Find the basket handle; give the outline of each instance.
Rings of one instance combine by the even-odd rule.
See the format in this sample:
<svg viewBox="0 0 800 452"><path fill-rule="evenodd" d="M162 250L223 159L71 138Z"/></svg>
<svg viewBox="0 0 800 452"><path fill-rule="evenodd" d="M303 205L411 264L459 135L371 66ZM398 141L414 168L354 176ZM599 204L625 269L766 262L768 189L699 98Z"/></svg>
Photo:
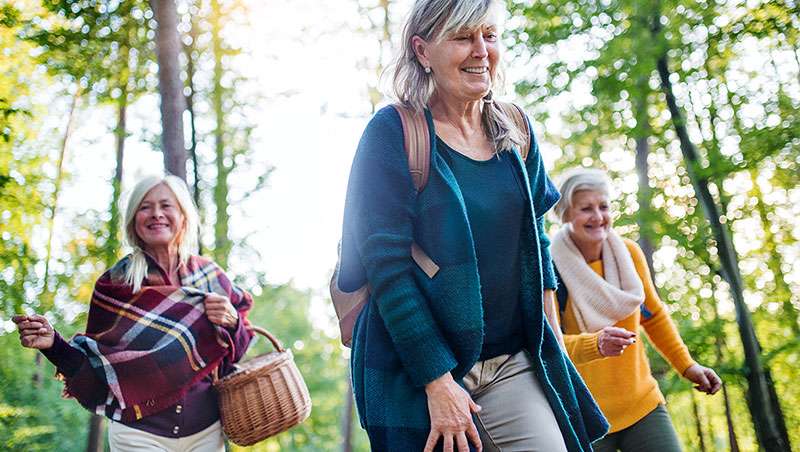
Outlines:
<svg viewBox="0 0 800 452"><path fill-rule="evenodd" d="M276 351L281 352L285 352L285 349L280 341L273 335L265 329L254 325L252 325L247 328L252 332L260 334L266 337L272 344Z"/></svg>
<svg viewBox="0 0 800 452"><path fill-rule="evenodd" d="M266 337L271 343L276 351L282 353L286 351L281 342L277 338L264 328L255 325L251 325L247 327L248 330ZM216 366L212 372L212 381L215 385L219 379L219 366Z"/></svg>

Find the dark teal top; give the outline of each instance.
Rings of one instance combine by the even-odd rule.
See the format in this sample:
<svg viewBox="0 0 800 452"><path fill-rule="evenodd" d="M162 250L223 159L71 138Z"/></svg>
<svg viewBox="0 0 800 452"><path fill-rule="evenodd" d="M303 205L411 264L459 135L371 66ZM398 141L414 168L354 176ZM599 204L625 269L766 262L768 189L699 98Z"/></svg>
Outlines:
<svg viewBox="0 0 800 452"><path fill-rule="evenodd" d="M477 261L483 307L484 335L480 361L504 354L514 354L523 349L524 337L519 296L520 277L519 254L520 233L526 201L524 188L514 168L511 153L503 152L488 160L482 161L472 159L453 149L442 140L437 137L437 147L444 155L455 177L462 192L473 237Z"/></svg>

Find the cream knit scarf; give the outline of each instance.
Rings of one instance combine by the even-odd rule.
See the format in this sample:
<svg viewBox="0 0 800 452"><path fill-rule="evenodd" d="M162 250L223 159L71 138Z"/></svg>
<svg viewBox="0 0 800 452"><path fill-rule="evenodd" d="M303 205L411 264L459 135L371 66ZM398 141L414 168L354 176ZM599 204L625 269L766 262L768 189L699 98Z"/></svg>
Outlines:
<svg viewBox="0 0 800 452"><path fill-rule="evenodd" d="M602 243L602 258L604 278L599 275L589 266L568 232L567 224L556 233L551 246L551 255L572 300L571 305L581 332L595 332L607 326L611 326L633 313L644 301L643 285L636 270L630 253L622 239L613 229L609 229L608 238Z"/></svg>

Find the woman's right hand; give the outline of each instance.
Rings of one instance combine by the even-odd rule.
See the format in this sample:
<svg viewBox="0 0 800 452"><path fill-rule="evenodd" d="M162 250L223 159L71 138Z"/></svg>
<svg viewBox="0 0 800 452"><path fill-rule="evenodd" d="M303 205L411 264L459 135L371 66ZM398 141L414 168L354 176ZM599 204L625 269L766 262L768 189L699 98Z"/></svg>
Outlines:
<svg viewBox="0 0 800 452"><path fill-rule="evenodd" d="M431 430L423 452L432 452L441 437L443 441L443 452L454 452L454 443L458 452L469 452L468 440L472 442L478 451L482 451L482 446L478 432L472 420L472 413L477 413L482 409L471 398L467 391L456 383L449 372L425 385L431 422Z"/></svg>
<svg viewBox="0 0 800 452"><path fill-rule="evenodd" d="M55 332L53 328L44 316L38 315L25 316L21 315L12 317L12 321L17 325L21 344L24 347L42 350L51 348L54 342Z"/></svg>
<svg viewBox="0 0 800 452"><path fill-rule="evenodd" d="M636 342L636 333L623 328L608 326L601 330L597 340L597 346L599 351L602 356L607 357L619 356L623 353L626 347Z"/></svg>

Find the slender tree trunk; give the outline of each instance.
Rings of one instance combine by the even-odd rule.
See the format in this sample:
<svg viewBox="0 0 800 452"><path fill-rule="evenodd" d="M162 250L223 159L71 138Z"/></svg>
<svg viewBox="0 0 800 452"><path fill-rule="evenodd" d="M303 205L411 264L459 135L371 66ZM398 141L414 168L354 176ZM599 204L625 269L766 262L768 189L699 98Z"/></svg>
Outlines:
<svg viewBox="0 0 800 452"><path fill-rule="evenodd" d="M663 89L683 156L698 199L710 224L716 243L723 274L729 286L736 311L737 321L745 355L748 402L754 421L759 442L768 452L789 450L788 436L781 433L786 431L780 407L775 404L769 386L771 381L761 363L761 347L757 339L750 314L744 299L742 281L734 248L727 228L722 224L719 208L710 191L708 178L698 175L699 155L689 137L683 117L673 92L666 52L657 61L657 67Z"/></svg>
<svg viewBox="0 0 800 452"><path fill-rule="evenodd" d="M234 162L228 162L229 158L226 152L225 136L226 132L225 115L223 101L224 88L221 83L224 74L223 59L223 46L221 34L221 21L222 11L218 0L211 0L211 34L214 62L212 89L212 109L214 113L216 123L214 133L215 160L217 172L217 178L213 195L216 207L214 258L225 269L232 245L229 237L228 192L229 194L228 178L232 170Z"/></svg>
<svg viewBox="0 0 800 452"><path fill-rule="evenodd" d="M346 377L347 379L347 386L346 397L342 415L342 452L352 452L353 412L354 407L352 381L350 375L350 367L348 362Z"/></svg>
<svg viewBox="0 0 800 452"><path fill-rule="evenodd" d="M718 368L724 363L724 354L725 350L724 337L724 332L722 326L722 320L720 316L717 303L712 302L717 299L715 295L717 289L716 284L712 281L712 301L711 305L715 330L715 342L716 358L715 367ZM730 452L739 452L739 447L735 429L727 386L723 378L722 391Z"/></svg>
<svg viewBox="0 0 800 452"><path fill-rule="evenodd" d="M87 445L86 452L104 452L104 417L96 414L92 414L90 420L90 426L87 441Z"/></svg>
<svg viewBox="0 0 800 452"><path fill-rule="evenodd" d="M651 274L655 275L652 256L654 248L650 239L652 229L648 223L652 220L651 207L652 191L649 185L649 168L648 164L649 146L648 140L651 132L647 110L648 101L647 79L642 79L638 84L639 90L634 112L637 122L636 129L634 135L636 145L635 162L638 179L638 189L637 196L638 208L637 221L639 228L639 238L638 242L644 253Z"/></svg>
<svg viewBox="0 0 800 452"><path fill-rule="evenodd" d="M201 234L204 215L201 206L201 192L200 185L199 164L197 152L197 140L196 117L194 107L194 98L195 92L194 77L196 72L194 51L195 51L198 34L194 18L192 18L189 33L190 43L184 46L184 50L187 61L187 75L186 86L188 90L186 97L187 112L189 113L190 127L190 141L189 154L192 161L193 177L192 192L194 201L199 213L200 219L198 226L198 244L199 248L198 253L202 255L204 251Z"/></svg>
<svg viewBox="0 0 800 452"><path fill-rule="evenodd" d="M52 256L52 244L54 233L55 217L57 213L58 202L63 179L63 166L69 140L73 130L75 111L80 98L81 92L79 88L72 98L58 156L54 188L50 205L48 211L47 219L48 231L46 246L45 266L42 292L40 296L40 308L43 314L52 308L54 301L54 293L50 283L50 263ZM39 387L42 381L41 368L43 361L40 353L35 353L34 370L32 377L32 383L35 387Z"/></svg>
<svg viewBox="0 0 800 452"><path fill-rule="evenodd" d="M63 178L63 165L69 140L73 131L75 111L81 95L79 88L72 98L68 113L67 121L62 139L57 162L56 175L54 182L54 189L48 213L48 232L46 248L43 294L46 301L41 308L46 311L50 309L52 305L51 288L49 283L50 277L50 264L52 253L52 243L54 232L54 222L57 211L57 207Z"/></svg>
<svg viewBox="0 0 800 452"><path fill-rule="evenodd" d="M705 452L707 451L704 438L703 433L701 418L696 398L695 390L690 390L690 394L695 424L699 445L700 451Z"/></svg>
<svg viewBox="0 0 800 452"><path fill-rule="evenodd" d="M149 0L157 23L157 51L159 86L159 91L161 99L162 135L162 142L165 168L167 172L186 180L186 153L183 132L183 121L182 116L185 109L182 83L180 79L180 65L179 56L181 49L181 45L177 27L178 18L175 0Z"/></svg>
<svg viewBox="0 0 800 452"><path fill-rule="evenodd" d="M110 218L108 225L108 241L105 248L105 260L108 269L115 263L121 246L119 238L121 221L121 214L119 206L122 190L123 164L125 145L125 141L127 134L126 122L128 101L127 98L127 90L123 89L123 92L119 99L117 106L118 122L115 130L116 150L116 165L112 185L113 189L111 202L109 206Z"/></svg>

